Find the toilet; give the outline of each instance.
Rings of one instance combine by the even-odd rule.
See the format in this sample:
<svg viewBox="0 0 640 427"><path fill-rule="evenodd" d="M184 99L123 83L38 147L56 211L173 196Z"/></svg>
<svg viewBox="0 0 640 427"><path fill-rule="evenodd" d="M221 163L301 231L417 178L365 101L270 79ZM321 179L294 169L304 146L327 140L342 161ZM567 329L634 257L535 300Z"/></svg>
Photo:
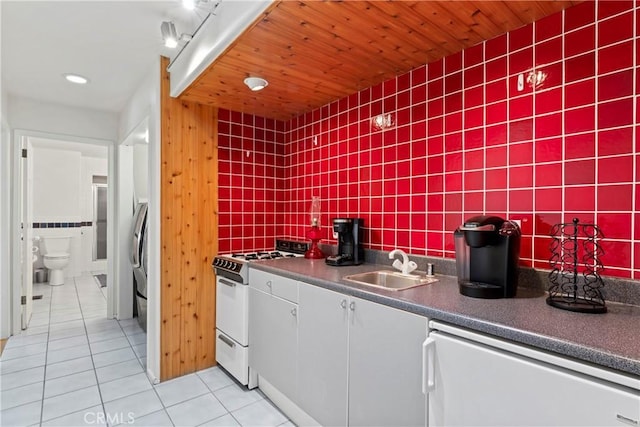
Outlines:
<svg viewBox="0 0 640 427"><path fill-rule="evenodd" d="M64 268L66 268L69 262L70 256L70 236L57 236L55 237L42 237L42 246L44 266L49 270L49 285L54 286L64 285Z"/></svg>

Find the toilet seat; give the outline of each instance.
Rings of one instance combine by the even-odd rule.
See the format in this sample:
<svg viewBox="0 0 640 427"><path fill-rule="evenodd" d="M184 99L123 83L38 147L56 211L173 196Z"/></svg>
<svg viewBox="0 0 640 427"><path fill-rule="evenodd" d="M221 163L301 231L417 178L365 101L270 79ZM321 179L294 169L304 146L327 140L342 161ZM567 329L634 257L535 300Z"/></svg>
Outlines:
<svg viewBox="0 0 640 427"><path fill-rule="evenodd" d="M45 253L44 258L51 259L57 259L68 258L69 256L69 254L67 253L61 252L59 253L54 253L46 254Z"/></svg>

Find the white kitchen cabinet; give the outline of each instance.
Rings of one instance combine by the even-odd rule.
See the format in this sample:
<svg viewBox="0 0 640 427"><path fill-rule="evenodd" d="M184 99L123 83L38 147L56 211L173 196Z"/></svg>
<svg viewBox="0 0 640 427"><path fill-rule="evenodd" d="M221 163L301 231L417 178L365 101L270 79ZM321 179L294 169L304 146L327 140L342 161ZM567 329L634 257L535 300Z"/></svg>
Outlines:
<svg viewBox="0 0 640 427"><path fill-rule="evenodd" d="M432 322L432 326L442 331L431 332L425 344L427 357L427 375L425 379L428 390L428 412L429 426L531 426L570 426L637 425L640 421L640 391L585 374L602 372L604 377L611 376L610 372L572 361L568 363L573 369L567 369L550 362L563 361L559 357L480 334Z"/></svg>
<svg viewBox="0 0 640 427"><path fill-rule="evenodd" d="M352 298L349 304L350 315L349 324L349 426L409 426L426 425L426 406L425 397L422 391L422 346L427 334L427 321L424 317L357 298Z"/></svg>
<svg viewBox="0 0 640 427"><path fill-rule="evenodd" d="M315 420L325 426L343 426L347 424L348 348L348 308L349 296L311 285L302 284L299 289L299 372L299 382L298 405Z"/></svg>
<svg viewBox="0 0 640 427"><path fill-rule="evenodd" d="M325 426L372 426L376 425L399 426L425 425L426 420L425 398L421 389L422 345L427 333L427 322L424 317L310 285L301 284L299 288L299 380L298 405L316 421Z"/></svg>
<svg viewBox="0 0 640 427"><path fill-rule="evenodd" d="M249 366L272 385L287 396L295 396L297 392L298 328L297 322L298 306L296 302L286 300L281 296L285 296L297 299L297 282L286 283L290 280L266 273L259 276L258 286L253 286L253 281L254 272L252 271L249 283ZM271 282L267 289L277 290L271 293L260 290L265 278ZM285 291L279 292L282 287Z"/></svg>

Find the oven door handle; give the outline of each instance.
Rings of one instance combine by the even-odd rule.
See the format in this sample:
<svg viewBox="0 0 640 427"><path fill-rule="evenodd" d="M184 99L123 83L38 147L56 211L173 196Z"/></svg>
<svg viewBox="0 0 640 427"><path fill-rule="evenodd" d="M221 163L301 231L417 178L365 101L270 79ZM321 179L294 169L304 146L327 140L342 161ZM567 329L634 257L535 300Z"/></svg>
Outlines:
<svg viewBox="0 0 640 427"><path fill-rule="evenodd" d="M230 287L235 287L237 283L223 278L218 278L219 283L221 283Z"/></svg>
<svg viewBox="0 0 640 427"><path fill-rule="evenodd" d="M220 340L230 347L233 348L235 347L235 344L232 340L221 334L219 334L218 337Z"/></svg>

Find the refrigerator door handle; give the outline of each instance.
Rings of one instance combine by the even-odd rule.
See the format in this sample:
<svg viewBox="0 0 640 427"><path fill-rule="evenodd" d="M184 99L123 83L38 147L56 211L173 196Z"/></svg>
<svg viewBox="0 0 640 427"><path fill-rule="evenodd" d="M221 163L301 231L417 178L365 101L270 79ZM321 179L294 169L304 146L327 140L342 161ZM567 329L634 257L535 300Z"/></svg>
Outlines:
<svg viewBox="0 0 640 427"><path fill-rule="evenodd" d="M426 395L435 390L435 339L430 336L424 342L422 346L422 363L423 367L422 386L422 393Z"/></svg>

